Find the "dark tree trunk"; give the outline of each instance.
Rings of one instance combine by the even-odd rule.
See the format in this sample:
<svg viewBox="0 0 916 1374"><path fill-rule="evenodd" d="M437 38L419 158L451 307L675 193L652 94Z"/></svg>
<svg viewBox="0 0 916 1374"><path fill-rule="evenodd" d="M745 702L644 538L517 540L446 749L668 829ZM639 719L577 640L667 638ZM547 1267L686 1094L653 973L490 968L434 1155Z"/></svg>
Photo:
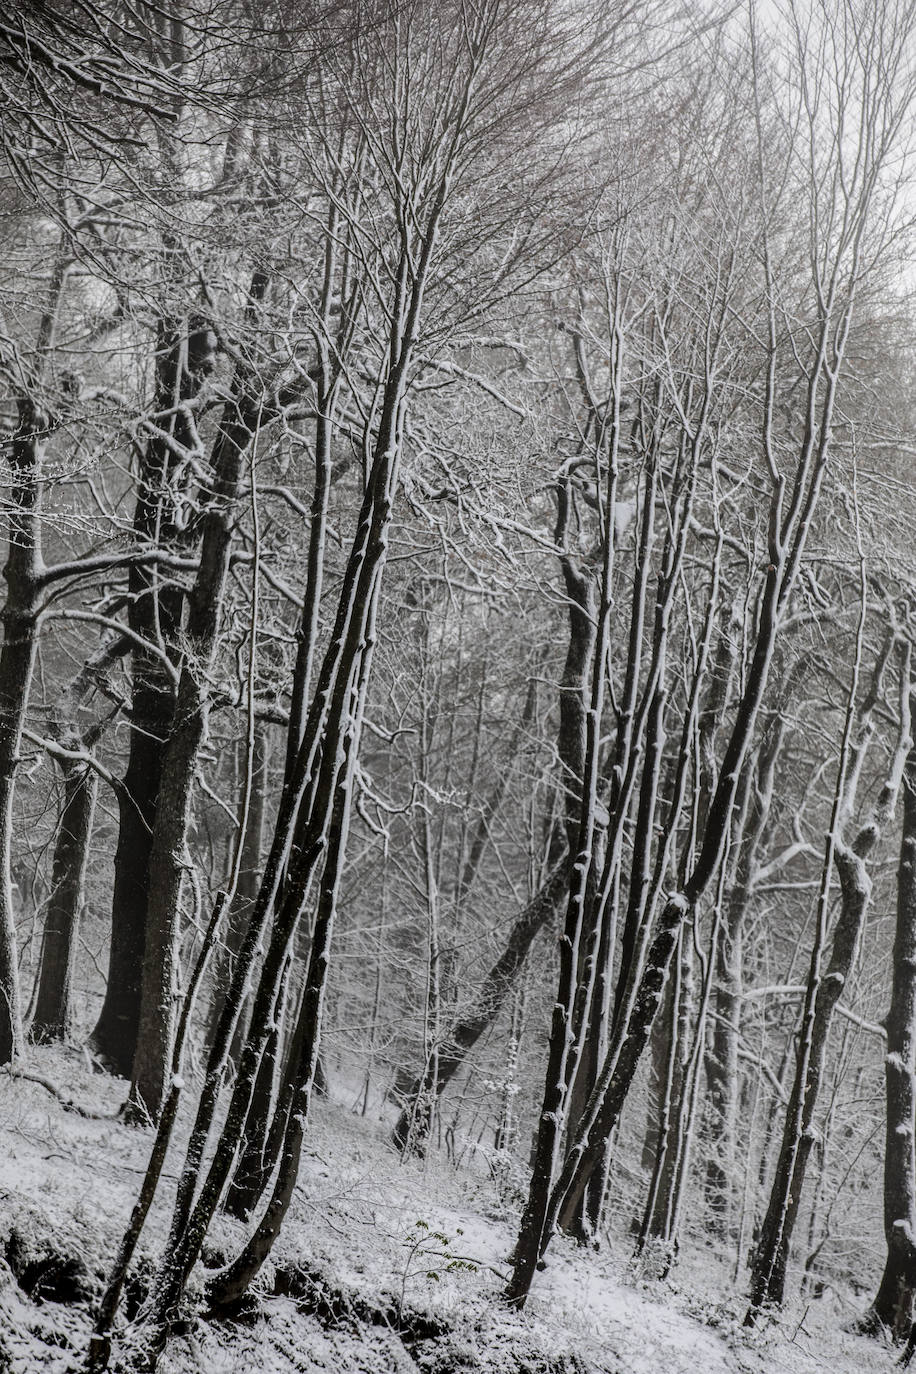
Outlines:
<svg viewBox="0 0 916 1374"><path fill-rule="evenodd" d="M90 1039L91 1048L114 1073L131 1078L139 1031L141 976L145 955L147 904L150 885L150 855L164 756L174 717L175 681L160 653L175 659L185 600L184 589L173 579L150 567L134 564L129 571L128 623L133 635L151 645L149 650L132 640L132 691L128 760L118 797L119 827L114 864L108 977L103 1005ZM155 409L173 412L166 437L153 436L141 455L133 531L138 548L151 545L175 552L188 542L188 534L182 529L180 503L183 492L175 490L172 475L178 446L192 446L194 439L186 414L176 406L197 396L210 364L191 366L187 321L161 320L157 334Z"/></svg>
<svg viewBox="0 0 916 1374"><path fill-rule="evenodd" d="M689 930L685 924L680 930L679 951L670 980L670 992L667 1001L667 1014L663 1019L666 1052L658 1121L655 1132L656 1148L647 1200L638 1234L638 1245L640 1250L653 1240L666 1248L673 1240L673 1206L690 1048L689 1042L692 1004L692 952L689 946Z"/></svg>
<svg viewBox="0 0 916 1374"><path fill-rule="evenodd" d="M145 946L146 905L149 888L149 853L160 783L164 740L171 726L173 699L170 688L161 694L151 689L148 679L138 681L135 675L128 763L118 794L118 838L115 853L108 973L103 1005L89 1042L93 1051L109 1070L127 1079L131 1076L139 1026L140 982ZM138 655L134 654L134 670L137 674Z"/></svg>
<svg viewBox="0 0 916 1374"><path fill-rule="evenodd" d="M892 960L892 983L890 1009L886 1020L887 1044L885 1067L887 1112L886 1119L884 1181L884 1226L888 1256L878 1290L865 1324L886 1329L897 1339L909 1334L916 1316L916 1153L913 1146L916 1123L916 747L908 753L903 785L903 826L897 877L897 914ZM916 719L916 698L912 698L911 713Z"/></svg>
<svg viewBox="0 0 916 1374"><path fill-rule="evenodd" d="M64 802L59 824L52 867L52 891L44 927L35 1011L29 1031L31 1041L44 1042L70 1039L73 1033L71 993L96 793L96 776L92 770L78 763L62 764L64 783Z"/></svg>
<svg viewBox="0 0 916 1374"><path fill-rule="evenodd" d="M728 1234L735 1177L734 1170L735 1131L739 1077L738 1058L741 1006L742 935L760 853L770 815L776 768L784 731L782 716L772 717L752 770L747 772L742 785L745 793L739 812L737 856L725 899L725 909L715 946L714 1019L703 1064L707 1083L705 1193L713 1232L723 1238Z"/></svg>
<svg viewBox="0 0 916 1374"><path fill-rule="evenodd" d="M214 970L208 1042L211 1043L240 950L259 888L266 808L268 771L270 751L267 727L259 723L255 729L251 765L251 788L246 830L243 839L236 892L228 913L226 934ZM236 1059L247 1028L247 1008L243 1008L238 1020L232 1048L232 1059Z"/></svg>
<svg viewBox="0 0 916 1374"><path fill-rule="evenodd" d="M278 1152L271 1150L272 1122L280 1119L288 1109L288 1099L284 1100L286 1076L280 1081L283 1010L288 974L281 980L272 1022L269 1028L254 1084L238 1160L226 1194L225 1211L242 1220L248 1218L265 1190ZM295 1052L295 1037L290 1052L291 1059ZM279 1084L275 1102L275 1084Z"/></svg>
<svg viewBox="0 0 916 1374"><path fill-rule="evenodd" d="M18 402L17 426L11 442L11 501L8 554L3 573L7 586L6 602L2 612L3 642L0 652L0 1064L9 1063L22 1049L22 1020L12 876L13 805L16 773L36 651L39 583L42 566L39 537L41 437L47 422L32 401L22 397Z"/></svg>
<svg viewBox="0 0 916 1374"><path fill-rule="evenodd" d="M129 1114L133 1119L157 1118L162 1103L173 1041L177 974L175 951L187 837L190 826L194 778L200 747L206 732L210 705L208 673L215 656L243 458L260 424L261 410L236 381L234 398L227 401L213 459L214 482L203 518L200 563L189 599L186 644L177 692L173 726L164 755L149 860L149 888L141 985L139 1031L133 1066ZM261 299L267 281L258 275L252 287L252 300Z"/></svg>

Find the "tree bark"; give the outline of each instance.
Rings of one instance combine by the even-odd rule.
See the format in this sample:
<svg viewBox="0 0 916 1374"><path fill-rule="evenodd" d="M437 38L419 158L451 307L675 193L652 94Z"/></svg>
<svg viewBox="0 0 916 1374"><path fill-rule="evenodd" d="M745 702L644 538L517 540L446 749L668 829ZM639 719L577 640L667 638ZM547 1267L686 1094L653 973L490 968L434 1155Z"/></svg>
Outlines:
<svg viewBox="0 0 916 1374"><path fill-rule="evenodd" d="M656 1153L642 1222L638 1234L638 1249L642 1250L650 1242L657 1241L663 1249L672 1244L675 1238L672 1227L674 1192L690 1051L690 1033L692 1006L692 951L690 947L689 928L685 923L680 929L678 954L674 961L665 1027L666 1054L664 1078L656 1136Z"/></svg>
<svg viewBox="0 0 916 1374"><path fill-rule="evenodd" d="M44 926L35 1012L29 1029L29 1037L34 1043L71 1039L73 1032L72 986L97 786L96 774L83 764L63 762L64 800L55 847L52 870L52 890Z"/></svg>
<svg viewBox="0 0 916 1374"><path fill-rule="evenodd" d="M769 819L774 786L776 765L784 732L783 718L777 714L771 719L753 767L744 780L745 797L737 809L740 817L737 856L725 900L725 912L716 941L715 966L714 1017L704 1059L707 1090L705 1192L712 1232L724 1239L728 1233L734 1184L735 1133L739 1077L738 1059L741 1007L742 935L760 852Z"/></svg>
<svg viewBox="0 0 916 1374"><path fill-rule="evenodd" d="M302 1146L318 1072L323 1006L327 984L336 907L346 850L353 771L358 749L362 710L371 659L371 643L359 667L357 680L353 685L351 710L343 749L344 759L336 782L330 828L330 844L321 882L305 985L295 1035L289 1078L290 1090L279 1167L269 1203L252 1236L234 1261L209 1285L209 1297L214 1306L230 1304L243 1295L268 1257L290 1206L298 1174Z"/></svg>
<svg viewBox="0 0 916 1374"><path fill-rule="evenodd" d="M89 1043L100 1060L119 1076L131 1078L137 1045L150 877L150 854L165 752L175 715L175 681L161 655L166 654L175 661L186 593L175 580L163 579L158 569L137 563L129 568L128 628L150 646L147 650L134 638L131 642L132 695L127 765L118 794L119 825L114 864L108 974L104 1001ZM181 528L179 498L172 480L178 446L192 447L194 439L186 413L178 407L197 396L208 368L190 366L188 322L161 319L157 331L154 408L170 416L161 422L164 433L153 435L141 455L132 532L138 548L154 545L165 550L180 548L189 538Z"/></svg>
<svg viewBox="0 0 916 1374"><path fill-rule="evenodd" d="M206 733L210 703L209 671L215 656L243 460L261 423L261 410L237 375L233 396L226 405L213 459L214 483L202 522L200 562L191 593L173 725L164 756L149 859L149 889L140 995L139 1032L133 1067L128 1117L135 1120L156 1119L161 1107L172 1049L177 983L175 956L187 837L191 819L194 777L200 748ZM253 304L263 296L267 279L256 273L249 296Z"/></svg>
<svg viewBox="0 0 916 1374"><path fill-rule="evenodd" d="M252 759L251 788L246 830L242 840L241 860L236 891L227 916L227 928L213 972L213 986L207 1040L211 1043L243 941L259 887L266 810L268 769L270 750L267 727L260 723L255 728ZM246 1008L242 1008L238 1021L232 1047L232 1058L236 1059L247 1028Z"/></svg>
<svg viewBox="0 0 916 1374"><path fill-rule="evenodd" d="M39 579L43 568L40 549L40 441L47 423L39 408L26 396L17 401L17 425L11 443L11 503L8 554L3 573L7 586L7 599L0 617L3 627L3 643L0 652L0 1065L10 1062L24 1047L12 874L13 809L16 773L37 645L38 625Z"/></svg>
<svg viewBox="0 0 916 1374"><path fill-rule="evenodd" d="M825 857L825 877L820 894L818 928L822 931L828 895L826 877L835 862L840 882L840 909L834 929L829 962L822 974L820 937L815 938L801 1027L797 1039L795 1072L772 1189L752 1267L750 1306L744 1324L752 1326L761 1307L783 1303L787 1267L794 1229L799 1215L808 1162L815 1140L814 1118L834 1011L851 973L860 943L872 886L865 862L876 846L884 823L892 816L909 747L909 666L908 649L902 672L905 687L901 695L900 734L887 778L873 809L851 843L842 838L842 819L852 811L861 766L873 728L872 718L883 668L891 645L879 658L874 679L861 713L861 737L853 751L849 745L857 668L854 672L849 721L845 729L835 802ZM861 644L857 645L856 666L861 656ZM864 591L860 634L864 623ZM846 753L853 759L847 766Z"/></svg>
<svg viewBox="0 0 916 1374"><path fill-rule="evenodd" d="M892 982L890 1007L886 1021L887 1049L885 1062L886 1116L884 1176L884 1227L888 1253L879 1287L865 1322L867 1328L888 1330L897 1340L910 1334L916 1314L916 1150L913 1143L916 1124L916 746L908 752L903 783L903 823L897 877L897 914L892 960ZM916 719L916 698L911 698L911 714Z"/></svg>
<svg viewBox="0 0 916 1374"><path fill-rule="evenodd" d="M281 981L272 1022L269 1028L254 1084L238 1158L226 1195L224 1207L229 1214L241 1220L248 1219L267 1186L283 1137L275 1142L275 1126L282 1116L285 1131L285 1116L289 1103L284 1101L287 1075L281 1073L282 1058L281 1051L284 1008L287 992L288 972ZM290 1047L290 1060L297 1056L294 1042Z"/></svg>

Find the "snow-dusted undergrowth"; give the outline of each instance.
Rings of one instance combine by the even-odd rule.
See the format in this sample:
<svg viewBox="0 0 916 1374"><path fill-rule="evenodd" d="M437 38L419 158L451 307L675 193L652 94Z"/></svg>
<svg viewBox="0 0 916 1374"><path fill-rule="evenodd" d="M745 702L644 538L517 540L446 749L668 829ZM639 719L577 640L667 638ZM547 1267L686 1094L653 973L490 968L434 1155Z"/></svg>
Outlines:
<svg viewBox="0 0 916 1374"><path fill-rule="evenodd" d="M861 1305L836 1295L786 1310L780 1321L750 1335L740 1328L745 1300L711 1250L687 1250L669 1281L648 1283L634 1278L622 1243L595 1254L558 1242L522 1316L507 1313L498 1297L517 1218L502 1202L485 1172L456 1171L434 1152L429 1161L402 1161L386 1142L387 1124L360 1119L332 1100L317 1107L297 1200L261 1294L239 1322L199 1320L170 1343L163 1374L274 1374L319 1370L381 1374L395 1371L598 1374L801 1374L808 1371L855 1374L892 1368L891 1350L844 1330ZM100 1120L75 1115L36 1083L0 1076L0 1370L14 1374L77 1371L88 1341L90 1296L105 1272L136 1191L149 1146L149 1133L126 1128L113 1117L124 1087L94 1073L78 1052L33 1049L26 1070L46 1077ZM208 1259L231 1254L241 1234L237 1223L221 1220ZM154 1255L166 1220L164 1206L153 1213L140 1250ZM130 1370L130 1331L120 1341L122 1368Z"/></svg>

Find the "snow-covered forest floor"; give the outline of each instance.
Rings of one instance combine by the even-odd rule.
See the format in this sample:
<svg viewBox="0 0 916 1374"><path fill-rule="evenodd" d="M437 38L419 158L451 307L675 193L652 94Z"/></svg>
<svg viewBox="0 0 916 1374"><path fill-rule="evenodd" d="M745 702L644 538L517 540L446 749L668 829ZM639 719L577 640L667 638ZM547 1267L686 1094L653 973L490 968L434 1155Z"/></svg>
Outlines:
<svg viewBox="0 0 916 1374"><path fill-rule="evenodd" d="M312 1371L427 1371L431 1374L469 1374L473 1371L551 1374L715 1374L728 1372L865 1374L894 1367L893 1351L848 1330L864 1302L853 1294L831 1291L816 1300L798 1301L753 1334L742 1329L744 1275L737 1279L711 1249L684 1245L674 1272L666 1281L649 1281L634 1271L619 1232L599 1254L557 1243L522 1315L509 1314L500 1301L501 1282L518 1219L516 1202L503 1199L485 1167L455 1169L435 1150L426 1161L402 1160L386 1141L386 1122L359 1117L334 1097L315 1109L296 1202L260 1294L235 1322L200 1320L172 1342L161 1368L168 1374ZM114 1117L124 1086L94 1072L77 1050L31 1049L24 1071L48 1080L93 1117L74 1113L33 1080L0 1075L0 1370L14 1374L79 1370L88 1341L91 1307L136 1195L150 1142L149 1133L125 1127ZM162 1209L151 1217L141 1245L140 1272L152 1262L166 1222ZM240 1234L237 1222L222 1221L215 1241L230 1256ZM129 1343L120 1341L122 1369L131 1369ZM213 1247L204 1256L213 1264L221 1259Z"/></svg>

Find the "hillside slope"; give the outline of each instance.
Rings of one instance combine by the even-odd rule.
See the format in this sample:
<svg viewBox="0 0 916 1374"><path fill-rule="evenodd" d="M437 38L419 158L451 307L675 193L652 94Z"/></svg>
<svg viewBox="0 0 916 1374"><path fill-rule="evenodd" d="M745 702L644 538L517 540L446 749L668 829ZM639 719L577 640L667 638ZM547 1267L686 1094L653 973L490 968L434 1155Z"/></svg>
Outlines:
<svg viewBox="0 0 916 1374"><path fill-rule="evenodd" d="M317 1108L298 1198L261 1291L232 1322L191 1316L187 1330L173 1339L162 1365L164 1374L284 1374L322 1370L374 1374L421 1370L426 1374L656 1374L798 1374L829 1369L832 1374L858 1374L892 1368L893 1351L843 1330L857 1313L861 1301L836 1293L784 1313L780 1320L751 1335L742 1330L743 1296L711 1251L686 1252L670 1281L648 1283L633 1272L622 1247L590 1252L558 1242L522 1316L508 1313L498 1299L518 1214L502 1200L485 1170L456 1170L435 1152L427 1162L402 1161L385 1141L385 1123L359 1118L333 1099ZM0 1081L0 1369L13 1374L76 1372L87 1347L91 1308L138 1187L150 1134L125 1127L114 1116L124 1086L95 1074L78 1052L32 1049L24 1071L47 1080L92 1116L77 1115L40 1083L4 1074ZM127 1310L134 1312L166 1221L163 1208L151 1216ZM237 1246L241 1228L224 1219L207 1261L217 1263ZM129 1327L118 1344L122 1370L132 1369Z"/></svg>

